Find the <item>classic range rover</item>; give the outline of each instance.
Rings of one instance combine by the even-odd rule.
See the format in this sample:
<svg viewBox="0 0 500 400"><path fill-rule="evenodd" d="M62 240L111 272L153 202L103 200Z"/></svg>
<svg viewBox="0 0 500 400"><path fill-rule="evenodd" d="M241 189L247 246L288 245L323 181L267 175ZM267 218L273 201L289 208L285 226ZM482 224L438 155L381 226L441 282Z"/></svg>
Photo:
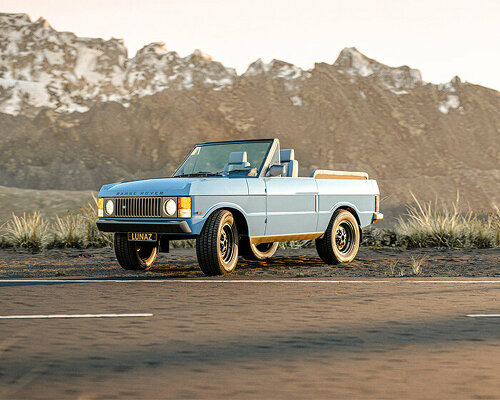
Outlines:
<svg viewBox="0 0 500 400"><path fill-rule="evenodd" d="M171 177L116 183L103 186L99 193L97 226L103 232L114 232L114 246L117 259L122 268L133 270L148 269L156 259L158 252L169 252L169 240L196 238L197 261L205 275L219 275L233 272L240 256L248 259L263 260L273 256L280 241L314 239L319 256L326 264L349 263L355 258L360 244L362 228L381 220L383 216L379 210L379 189L375 180L369 180L367 173L323 170L314 170L309 177L298 177L298 162L295 158L293 149L281 150L278 138L204 143L196 145Z"/></svg>

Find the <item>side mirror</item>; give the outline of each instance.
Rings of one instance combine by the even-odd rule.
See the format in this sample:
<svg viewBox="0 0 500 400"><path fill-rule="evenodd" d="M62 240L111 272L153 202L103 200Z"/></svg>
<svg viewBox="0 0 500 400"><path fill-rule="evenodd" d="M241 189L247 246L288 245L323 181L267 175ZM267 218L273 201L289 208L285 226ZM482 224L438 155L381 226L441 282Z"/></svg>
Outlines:
<svg viewBox="0 0 500 400"><path fill-rule="evenodd" d="M274 164L269 167L267 174L267 176L273 176L273 177L282 175L283 174L285 170L285 166L280 164Z"/></svg>

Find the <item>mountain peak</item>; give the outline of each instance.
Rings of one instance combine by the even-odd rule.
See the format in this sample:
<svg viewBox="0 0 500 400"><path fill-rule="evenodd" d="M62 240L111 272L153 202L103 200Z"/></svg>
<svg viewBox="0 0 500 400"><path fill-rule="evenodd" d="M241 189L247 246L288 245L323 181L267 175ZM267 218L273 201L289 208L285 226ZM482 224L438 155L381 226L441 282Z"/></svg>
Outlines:
<svg viewBox="0 0 500 400"><path fill-rule="evenodd" d="M372 75L376 76L381 80L382 84L388 88L397 90L414 88L423 84L420 70L410 68L409 66L391 67L369 58L360 52L354 47L343 48L333 65L341 72L345 72L352 76L368 77Z"/></svg>
<svg viewBox="0 0 500 400"><path fill-rule="evenodd" d="M206 53L199 49L195 49L192 54L187 57L188 60L196 60L200 61L211 62L213 61L212 56Z"/></svg>
<svg viewBox="0 0 500 400"><path fill-rule="evenodd" d="M168 51L165 46L165 42L153 42L149 44L142 47L141 49L137 51L136 56L149 55L147 54L160 56L168 53Z"/></svg>
<svg viewBox="0 0 500 400"><path fill-rule="evenodd" d="M371 66L373 63L380 64L375 61L370 59L360 52L354 47L345 47L340 53L333 65L349 72L352 74L356 74L360 76L365 77L370 75L374 72Z"/></svg>
<svg viewBox="0 0 500 400"><path fill-rule="evenodd" d="M44 17L40 17L37 21L34 22L34 24L44 28L48 28L53 29L49 23Z"/></svg>

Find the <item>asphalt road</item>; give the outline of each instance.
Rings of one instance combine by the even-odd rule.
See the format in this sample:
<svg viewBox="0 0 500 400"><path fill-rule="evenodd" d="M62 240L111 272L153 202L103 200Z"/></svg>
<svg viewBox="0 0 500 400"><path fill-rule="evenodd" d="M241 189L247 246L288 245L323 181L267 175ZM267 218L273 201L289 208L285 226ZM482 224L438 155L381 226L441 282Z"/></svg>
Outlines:
<svg viewBox="0 0 500 400"><path fill-rule="evenodd" d="M49 319L0 319L0 398L65 399L133 398L330 399L334 398L461 399L500 399L500 317L466 317L468 314L499 314L500 279L483 283L445 282L410 282L403 280L343 282L295 280L291 282L232 281L146 281L81 283L0 281L0 316L145 313L153 316L139 317Z"/></svg>

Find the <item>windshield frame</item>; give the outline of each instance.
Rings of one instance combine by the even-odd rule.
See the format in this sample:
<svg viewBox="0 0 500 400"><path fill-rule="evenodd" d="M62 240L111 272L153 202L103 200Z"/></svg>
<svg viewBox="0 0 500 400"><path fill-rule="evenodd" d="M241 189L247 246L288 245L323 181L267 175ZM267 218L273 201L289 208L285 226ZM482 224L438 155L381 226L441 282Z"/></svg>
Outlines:
<svg viewBox="0 0 500 400"><path fill-rule="evenodd" d="M268 165L270 162L274 153L275 153L278 145L278 139L250 139L248 140L239 140L221 141L201 143L194 145L192 149L188 153L183 160L175 170L170 177L177 177L175 175L192 153L196 147L200 147L209 146L231 144L253 143L257 143L268 142L269 146L266 154L262 163L259 168L259 172L257 176L248 176L248 178L258 178L266 175ZM219 176L218 174L213 176ZM178 176L180 178L184 176Z"/></svg>

